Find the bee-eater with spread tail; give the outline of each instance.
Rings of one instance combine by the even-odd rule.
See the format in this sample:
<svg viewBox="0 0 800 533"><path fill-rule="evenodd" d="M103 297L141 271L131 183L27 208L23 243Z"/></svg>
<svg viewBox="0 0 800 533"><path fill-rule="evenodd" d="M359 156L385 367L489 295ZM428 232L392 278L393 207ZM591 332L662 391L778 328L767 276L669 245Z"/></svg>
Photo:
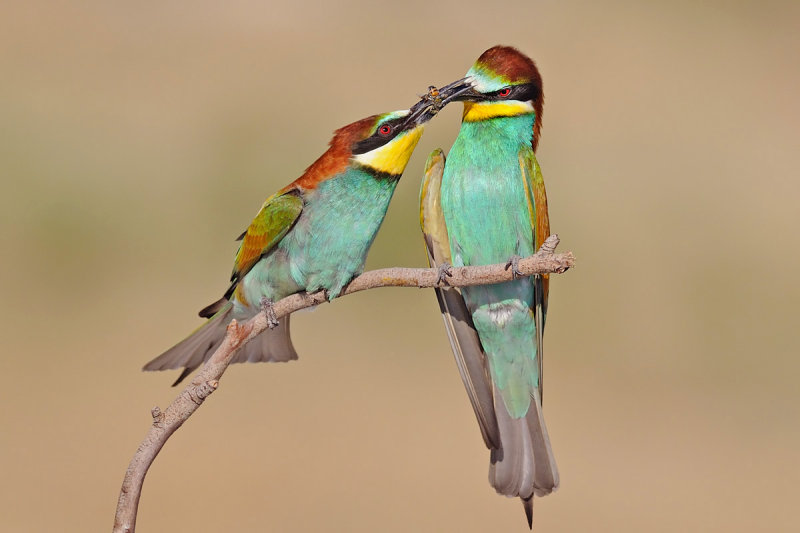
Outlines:
<svg viewBox="0 0 800 533"><path fill-rule="evenodd" d="M439 90L442 102L464 101L462 128L446 159L439 149L429 156L421 191L421 221L431 265L483 265L507 262L516 269L516 260L534 253L550 233L544 182L535 154L541 130L543 98L541 77L533 61L512 47L496 46L483 53L464 78ZM542 336L548 300L548 275L544 275L485 286L437 289L437 295L456 361L486 444L491 451L489 481L500 494L522 498L528 522L532 526L533 495L544 496L556 489L560 481L542 413Z"/></svg>
<svg viewBox="0 0 800 533"><path fill-rule="evenodd" d="M365 118L337 130L327 151L308 168L303 175L267 199L245 232L240 236L241 244L236 256L230 286L222 298L200 311L200 316L210 319L190 336L144 366L144 371L184 368L175 385L210 357L223 340L229 320L250 318L259 312L263 301L275 301L297 292L326 290L328 299L336 298L349 281L362 272L368 251L384 218L398 182L423 132L424 124L435 115L436 110L424 99L410 109ZM289 317L285 316L276 328L266 331L243 347L233 362L286 361L298 359L289 335Z"/></svg>

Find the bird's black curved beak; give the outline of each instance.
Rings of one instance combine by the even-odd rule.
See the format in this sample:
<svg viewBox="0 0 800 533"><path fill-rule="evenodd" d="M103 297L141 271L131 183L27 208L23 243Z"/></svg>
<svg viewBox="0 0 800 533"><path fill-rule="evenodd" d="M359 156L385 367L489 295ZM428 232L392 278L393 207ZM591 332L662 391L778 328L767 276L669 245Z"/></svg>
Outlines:
<svg viewBox="0 0 800 533"><path fill-rule="evenodd" d="M475 90L470 78L462 78L438 89L441 100L442 107L452 101L479 101L485 98L483 94Z"/></svg>
<svg viewBox="0 0 800 533"><path fill-rule="evenodd" d="M438 112L441 108L437 106L437 104L429 99L428 95L426 95L409 109L409 113L406 118L402 126L402 129L407 129L421 125L432 119Z"/></svg>

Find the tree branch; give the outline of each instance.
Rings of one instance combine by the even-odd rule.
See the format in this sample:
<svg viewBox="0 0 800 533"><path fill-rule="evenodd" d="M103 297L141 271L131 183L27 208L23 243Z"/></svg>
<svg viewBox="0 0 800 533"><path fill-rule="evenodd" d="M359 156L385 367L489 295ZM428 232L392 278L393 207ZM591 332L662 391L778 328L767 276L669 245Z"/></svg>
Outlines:
<svg viewBox="0 0 800 533"><path fill-rule="evenodd" d="M221 345L174 401L163 412L156 406L152 410L153 423L128 466L119 496L113 529L114 533L134 533L140 496L145 476L151 464L168 439L200 406L207 397L217 389L221 377L239 349L248 341L270 327L267 314L262 312L242 323L232 320L227 329L227 333ZM441 286L439 269L407 268L394 267L365 272L351 281L343 292L342 296L377 287L408 287L431 288ZM536 274L563 273L574 265L574 258L571 252L555 254L555 249L559 242L558 235L550 235L536 254L518 261L518 270L524 277ZM445 283L453 288L496 283L511 280L514 274L507 264L453 268ZM282 299L274 304L273 309L277 319L301 309L327 302L325 291L313 293L298 293Z"/></svg>

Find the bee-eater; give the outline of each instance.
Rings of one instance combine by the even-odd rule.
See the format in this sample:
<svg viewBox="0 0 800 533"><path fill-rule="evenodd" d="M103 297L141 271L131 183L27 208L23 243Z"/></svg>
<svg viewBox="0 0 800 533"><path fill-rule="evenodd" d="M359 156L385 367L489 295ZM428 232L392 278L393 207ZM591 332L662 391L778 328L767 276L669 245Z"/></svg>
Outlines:
<svg viewBox="0 0 800 533"><path fill-rule="evenodd" d="M367 253L383 220L398 182L423 132L424 125L437 111L424 99L410 109L365 118L336 130L327 151L297 179L267 199L247 229L239 238L241 242L235 261L230 285L222 298L200 311L200 316L210 319L190 336L145 365L144 370L184 369L174 386L210 357L222 341L229 320L250 318L259 312L262 301L276 301L293 293L326 290L328 299L336 298L349 281L362 272ZM288 361L298 358L289 336L289 317L285 316L275 329L266 331L243 347L233 362Z"/></svg>
<svg viewBox="0 0 800 533"><path fill-rule="evenodd" d="M550 232L544 183L535 155L542 123L543 94L541 77L533 61L512 47L496 46L483 53L464 78L439 90L443 102L464 101L462 126L446 160L440 149L429 156L421 191L421 221L431 265L482 265L506 262L516 270L516 259L533 254ZM542 412L542 337L548 298L548 275L483 286L437 289L437 295L456 361L487 447L491 450L489 481L500 494L521 497L531 527L533 496L545 496L558 487L559 478Z"/></svg>

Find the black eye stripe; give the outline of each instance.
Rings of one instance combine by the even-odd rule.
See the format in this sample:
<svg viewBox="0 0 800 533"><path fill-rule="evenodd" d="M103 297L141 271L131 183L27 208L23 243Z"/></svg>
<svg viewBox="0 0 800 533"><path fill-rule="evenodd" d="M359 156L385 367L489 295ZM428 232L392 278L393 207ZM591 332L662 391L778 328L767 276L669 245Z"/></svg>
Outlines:
<svg viewBox="0 0 800 533"><path fill-rule="evenodd" d="M504 88L487 94L488 99L507 100L519 100L523 101L532 100L536 100L539 96L540 90L538 86L529 82L528 84L515 85ZM510 94L503 96L499 93L506 89L510 89Z"/></svg>
<svg viewBox="0 0 800 533"><path fill-rule="evenodd" d="M352 151L353 155L363 154L386 144L403 131L401 127L406 120L405 116L382 123L377 127L375 132L369 137L354 144ZM381 128L387 125L391 127L390 133L384 135L380 133Z"/></svg>

